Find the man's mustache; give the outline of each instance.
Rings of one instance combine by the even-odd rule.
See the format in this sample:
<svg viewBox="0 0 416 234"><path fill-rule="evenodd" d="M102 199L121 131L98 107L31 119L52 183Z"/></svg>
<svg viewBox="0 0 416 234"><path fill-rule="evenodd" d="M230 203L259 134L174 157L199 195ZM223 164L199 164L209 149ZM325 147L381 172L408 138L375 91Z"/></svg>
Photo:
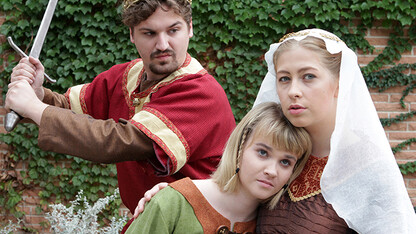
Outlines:
<svg viewBox="0 0 416 234"><path fill-rule="evenodd" d="M151 59L153 59L158 56L162 55L175 56L175 52L172 50L168 50L162 51L158 50L150 54Z"/></svg>

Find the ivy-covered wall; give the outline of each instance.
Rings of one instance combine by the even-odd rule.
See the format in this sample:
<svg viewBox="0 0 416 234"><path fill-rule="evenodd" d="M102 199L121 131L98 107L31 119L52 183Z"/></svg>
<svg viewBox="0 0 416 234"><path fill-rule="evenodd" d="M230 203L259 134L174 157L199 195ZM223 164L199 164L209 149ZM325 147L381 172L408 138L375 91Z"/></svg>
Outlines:
<svg viewBox="0 0 416 234"><path fill-rule="evenodd" d="M412 0L371 0L367 1L351 0L342 1L312 0L299 1L265 0L193 0L193 16L194 36L191 40L189 52L200 61L217 79L226 91L236 119L240 120L251 106L266 71L263 55L269 46L288 32L315 27L325 29L336 34L359 53L359 62L386 131L405 179L411 198L416 206L416 147L414 143L416 139L416 98L414 94L416 70L416 2ZM90 163L78 158L41 151L37 146L37 127L31 124L20 124L11 134L1 134L2 152L0 159L0 218L7 214L17 217L34 217L45 212L46 204L72 199L81 188L92 201L112 192L117 185L115 166ZM47 88L61 92L76 84L90 82L98 73L108 69L114 64L128 61L138 56L134 46L129 42L128 29L120 23L120 5L118 0L60 0L57 6L40 58L48 75L58 80L56 84L44 83ZM0 11L2 16L0 52L3 69L0 75L0 86L5 94L10 73L18 58L5 41L5 36L12 36L15 43L28 53L47 4L48 0L1 0ZM108 212L116 212L120 203L119 199ZM40 224L41 218L25 222ZM27 224L27 230L40 227ZM27 200L40 198L31 204ZM4 116L4 108L0 113Z"/></svg>

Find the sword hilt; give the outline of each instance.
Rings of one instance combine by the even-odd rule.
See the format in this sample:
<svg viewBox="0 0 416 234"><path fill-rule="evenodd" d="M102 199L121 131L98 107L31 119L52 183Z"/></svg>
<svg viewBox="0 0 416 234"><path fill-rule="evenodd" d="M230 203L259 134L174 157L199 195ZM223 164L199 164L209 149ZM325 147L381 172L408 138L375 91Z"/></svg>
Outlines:
<svg viewBox="0 0 416 234"><path fill-rule="evenodd" d="M4 128L5 128L7 132L11 132L16 126L18 122L22 119L23 119L23 117L14 111L12 109L11 112L7 113L4 122Z"/></svg>
<svg viewBox="0 0 416 234"><path fill-rule="evenodd" d="M7 132L11 132L16 126L17 124L23 117L19 115L19 114L12 110L10 111L12 112L7 113L5 118L4 121L4 128L5 128ZM23 57L28 57L13 41L11 37L10 36L6 38L11 47ZM45 72L44 74L45 78L51 83L55 83L56 81L57 80L51 79Z"/></svg>
<svg viewBox="0 0 416 234"><path fill-rule="evenodd" d="M10 45L20 56L25 57L27 58L28 56L15 44L10 36L9 37L8 35L7 40ZM56 81L56 80L51 78L45 73L44 72L44 77L51 83L55 83Z"/></svg>

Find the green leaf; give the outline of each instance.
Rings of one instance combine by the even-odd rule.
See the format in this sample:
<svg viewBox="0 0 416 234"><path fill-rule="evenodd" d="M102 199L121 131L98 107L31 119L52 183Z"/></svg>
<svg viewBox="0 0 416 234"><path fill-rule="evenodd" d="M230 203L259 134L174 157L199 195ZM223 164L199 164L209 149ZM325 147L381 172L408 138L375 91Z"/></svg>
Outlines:
<svg viewBox="0 0 416 234"><path fill-rule="evenodd" d="M29 173L29 177L34 180L38 179L39 172L38 174L37 170L33 169L30 169L28 175Z"/></svg>

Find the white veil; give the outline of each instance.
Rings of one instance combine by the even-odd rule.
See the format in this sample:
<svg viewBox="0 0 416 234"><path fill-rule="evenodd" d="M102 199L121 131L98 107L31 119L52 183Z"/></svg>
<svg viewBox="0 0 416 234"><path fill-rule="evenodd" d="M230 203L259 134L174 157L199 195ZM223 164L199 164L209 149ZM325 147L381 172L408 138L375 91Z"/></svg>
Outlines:
<svg viewBox="0 0 416 234"><path fill-rule="evenodd" d="M407 192L403 179L389 144L357 62L356 54L350 49L335 35L326 31L318 29L309 29L287 35L283 42L290 39L301 40L308 36L316 37L325 41L327 49L330 53L337 53L342 51L342 57L339 80L339 91L336 115L336 125L331 138L331 148L328 161L321 178L321 190L326 201L331 204L339 216L345 220L349 227L360 233L416 233L416 215ZM277 43L270 46L270 50L266 53L265 58L268 65L268 72L262 84L254 105L268 101L280 102L276 91L276 76L273 61L273 54L281 43Z"/></svg>

